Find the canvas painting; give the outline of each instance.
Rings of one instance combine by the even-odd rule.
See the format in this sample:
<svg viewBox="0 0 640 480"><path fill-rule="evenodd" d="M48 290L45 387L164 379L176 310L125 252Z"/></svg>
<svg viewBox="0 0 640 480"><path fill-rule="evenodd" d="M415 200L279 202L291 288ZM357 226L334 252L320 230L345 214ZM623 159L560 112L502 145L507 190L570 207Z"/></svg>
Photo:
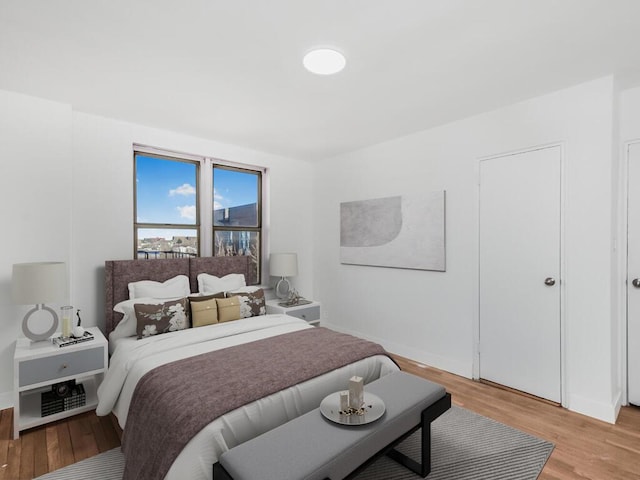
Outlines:
<svg viewBox="0 0 640 480"><path fill-rule="evenodd" d="M340 203L340 261L344 264L352 264L426 270L445 271L445 191L437 191L423 193Z"/></svg>

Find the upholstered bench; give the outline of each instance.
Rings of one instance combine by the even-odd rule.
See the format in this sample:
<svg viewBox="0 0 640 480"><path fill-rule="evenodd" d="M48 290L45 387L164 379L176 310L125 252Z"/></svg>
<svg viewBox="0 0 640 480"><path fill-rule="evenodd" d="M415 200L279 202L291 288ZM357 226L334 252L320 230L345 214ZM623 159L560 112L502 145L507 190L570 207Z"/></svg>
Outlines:
<svg viewBox="0 0 640 480"><path fill-rule="evenodd" d="M223 453L213 468L213 480L336 480L350 478L378 457L385 454L424 478L430 473L430 423L451 407L451 397L442 386L405 372L394 372L366 385L364 390L379 397L385 404L385 413L378 420L364 425L350 426L338 424L327 419L316 409ZM396 445L418 429L422 428L421 439L422 443L421 464L394 449Z"/></svg>

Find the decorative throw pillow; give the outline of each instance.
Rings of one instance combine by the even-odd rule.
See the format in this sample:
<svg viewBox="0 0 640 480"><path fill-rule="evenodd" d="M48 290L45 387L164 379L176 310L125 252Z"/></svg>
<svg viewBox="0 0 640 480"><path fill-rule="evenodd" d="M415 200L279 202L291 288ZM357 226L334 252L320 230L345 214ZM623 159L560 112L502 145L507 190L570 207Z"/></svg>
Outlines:
<svg viewBox="0 0 640 480"><path fill-rule="evenodd" d="M177 300L183 296L178 296L171 299L166 298L162 299L150 297L131 299L120 302L114 306L113 311L123 314L123 317L109 336L109 340L133 336L137 334L137 321L134 309L134 304L149 304L158 305L168 301L169 300Z"/></svg>
<svg viewBox="0 0 640 480"><path fill-rule="evenodd" d="M138 339L159 334L185 329L189 327L188 312L188 302L186 298L169 301L158 305L136 304L134 306L137 322L137 331Z"/></svg>
<svg viewBox="0 0 640 480"><path fill-rule="evenodd" d="M242 291L227 292L227 298L237 297L240 302L240 312L241 318L246 318L266 314L264 291L260 288L257 288L252 291ZM246 287L247 290L250 288Z"/></svg>
<svg viewBox="0 0 640 480"><path fill-rule="evenodd" d="M223 298L221 294L213 294L215 295L192 296L189 297L192 327L198 327L218 323L218 314L216 298Z"/></svg>
<svg viewBox="0 0 640 480"><path fill-rule="evenodd" d="M232 298L216 299L218 312L218 320L220 323L235 320L242 318L240 312L240 302L239 297L230 297Z"/></svg>
<svg viewBox="0 0 640 480"><path fill-rule="evenodd" d="M129 297L131 299L146 297L163 298L165 299L181 297L187 297L190 293L190 286L188 277L185 275L179 275L162 282L147 280L128 283Z"/></svg>

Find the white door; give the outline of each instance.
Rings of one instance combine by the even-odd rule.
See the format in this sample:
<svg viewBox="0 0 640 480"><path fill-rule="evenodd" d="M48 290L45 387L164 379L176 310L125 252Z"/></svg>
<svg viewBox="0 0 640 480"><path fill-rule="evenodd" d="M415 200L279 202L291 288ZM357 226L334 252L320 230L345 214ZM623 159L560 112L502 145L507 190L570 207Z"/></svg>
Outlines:
<svg viewBox="0 0 640 480"><path fill-rule="evenodd" d="M561 397L560 257L561 201L561 148L556 146L480 161L480 226L479 315L480 319L479 372L481 378L560 403Z"/></svg>
<svg viewBox="0 0 640 480"><path fill-rule="evenodd" d="M627 314L628 324L627 328L628 374L628 391L629 403L640 405L640 144L631 144L628 151L628 213L627 284Z"/></svg>

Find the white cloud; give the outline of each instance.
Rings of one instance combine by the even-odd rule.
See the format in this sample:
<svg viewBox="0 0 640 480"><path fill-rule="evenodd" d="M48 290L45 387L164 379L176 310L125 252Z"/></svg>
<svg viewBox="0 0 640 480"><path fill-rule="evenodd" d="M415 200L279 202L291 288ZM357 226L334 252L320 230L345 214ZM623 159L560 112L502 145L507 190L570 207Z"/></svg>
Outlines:
<svg viewBox="0 0 640 480"><path fill-rule="evenodd" d="M196 216L196 206L194 205L188 205L186 206L176 207L177 209L180 213L181 218L184 218L190 220L195 220Z"/></svg>
<svg viewBox="0 0 640 480"><path fill-rule="evenodd" d="M196 191L195 187L187 183L184 183L184 184L176 188L169 191L169 195L171 196L180 195L186 196L191 195L195 195Z"/></svg>
<svg viewBox="0 0 640 480"><path fill-rule="evenodd" d="M215 210L219 210L225 208L224 203L225 199L226 198L222 195L214 188L213 199L213 209Z"/></svg>

